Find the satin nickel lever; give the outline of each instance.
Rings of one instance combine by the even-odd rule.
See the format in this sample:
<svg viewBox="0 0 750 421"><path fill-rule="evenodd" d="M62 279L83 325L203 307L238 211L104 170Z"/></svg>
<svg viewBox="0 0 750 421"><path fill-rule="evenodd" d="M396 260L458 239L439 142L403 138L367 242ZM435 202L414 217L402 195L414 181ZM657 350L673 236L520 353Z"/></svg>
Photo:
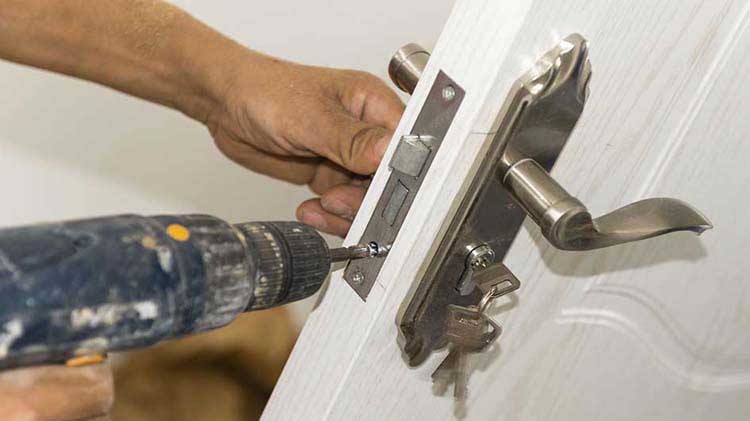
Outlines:
<svg viewBox="0 0 750 421"><path fill-rule="evenodd" d="M562 250L591 250L649 238L677 231L692 231L698 234L713 227L707 218L690 205L677 199L661 198L641 200L594 219L584 204L571 195L551 177L545 168L549 168L548 149L533 144L563 144L572 132L585 104L591 72L585 40L579 35L573 34L565 38L561 44L558 56L542 58L522 82L527 88L516 90L517 101L512 102L517 108L509 113L513 118L505 127L509 127L509 138L498 167L502 184L524 210L541 228L544 235L551 244Z"/></svg>
<svg viewBox="0 0 750 421"><path fill-rule="evenodd" d="M709 220L697 210L685 202L670 198L656 198L641 200L594 219L586 207L580 201L565 190L537 163L530 159L523 159L513 164L503 175L503 184L529 215L541 228L544 235L551 244L560 249L567 250L588 250L606 247L649 238L677 231L692 231L698 234L713 227Z"/></svg>

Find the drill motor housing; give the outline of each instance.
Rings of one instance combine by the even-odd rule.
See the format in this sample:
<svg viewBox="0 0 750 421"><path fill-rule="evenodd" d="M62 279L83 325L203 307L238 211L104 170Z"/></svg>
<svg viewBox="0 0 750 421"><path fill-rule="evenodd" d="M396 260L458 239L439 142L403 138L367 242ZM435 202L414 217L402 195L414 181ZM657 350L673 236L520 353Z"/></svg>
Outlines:
<svg viewBox="0 0 750 421"><path fill-rule="evenodd" d="M0 230L0 368L61 362L80 356L151 346L163 340L211 330L226 325L243 312L273 307L305 298L315 293L327 276L331 264L328 246L323 238L312 228L296 222L252 222L233 225L215 217L204 215L156 216L121 215L116 216L4 229Z"/></svg>

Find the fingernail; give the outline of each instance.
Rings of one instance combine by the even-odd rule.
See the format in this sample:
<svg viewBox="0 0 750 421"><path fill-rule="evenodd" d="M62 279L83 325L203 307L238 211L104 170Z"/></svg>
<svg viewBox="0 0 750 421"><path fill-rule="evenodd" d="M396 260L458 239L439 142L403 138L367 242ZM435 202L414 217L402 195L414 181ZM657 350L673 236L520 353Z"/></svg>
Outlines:
<svg viewBox="0 0 750 421"><path fill-rule="evenodd" d="M305 212L300 215L300 221L318 230L324 230L327 226L325 219L322 215L312 212Z"/></svg>
<svg viewBox="0 0 750 421"><path fill-rule="evenodd" d="M353 219L355 212L352 208L343 202L339 200L323 198L321 201L321 206L326 210L337 215L347 219Z"/></svg>

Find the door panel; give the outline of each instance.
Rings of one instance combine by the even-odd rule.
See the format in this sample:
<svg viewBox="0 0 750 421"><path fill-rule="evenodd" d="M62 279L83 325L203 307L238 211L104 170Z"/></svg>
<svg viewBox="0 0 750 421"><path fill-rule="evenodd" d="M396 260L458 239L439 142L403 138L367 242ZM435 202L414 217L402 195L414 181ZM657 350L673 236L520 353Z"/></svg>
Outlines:
<svg viewBox="0 0 750 421"><path fill-rule="evenodd" d="M536 1L514 16L522 21L512 40L493 53L504 60L494 70L497 78L483 77L488 89L468 137L447 139L480 156L480 148L467 146L484 140L489 121L503 100L509 85L537 57L567 33L578 32L588 39L593 73L586 110L551 175L598 214L646 197L671 196L685 200L704 212L716 227L701 237L682 233L592 252L562 252L551 247L528 219L505 261L522 282L522 288L493 309L494 318L505 327L498 346L477 359L466 403L455 403L450 396L434 396L429 376L442 357L435 356L419 369L407 369L396 343L398 309L421 265L412 262L428 255L415 240L411 248L394 249L402 257L398 270L384 271L379 281L383 294L365 304L350 301L343 290L316 310L321 314L365 312L351 327L344 317L307 326L300 344L306 352L325 341L353 340L353 352L329 357L347 366L336 379L336 392L324 397L326 406L313 417L340 419L572 419L743 419L750 410L750 287L747 281L750 222L745 219L750 183L743 158L750 155L748 108L750 101L748 3L739 1L642 1L636 2ZM497 28L471 13L500 17L504 11L493 3L459 2L440 43L455 56L466 50L486 48ZM324 376L324 371L298 348L268 414L289 415L291 411L278 410L278 398L297 388L303 363ZM481 72L448 73L471 94L472 82L482 78ZM450 39L462 31L482 34L467 38L461 48L451 48ZM450 67L439 54L431 65ZM340 282L331 288L347 289ZM318 344L305 339L314 336Z"/></svg>

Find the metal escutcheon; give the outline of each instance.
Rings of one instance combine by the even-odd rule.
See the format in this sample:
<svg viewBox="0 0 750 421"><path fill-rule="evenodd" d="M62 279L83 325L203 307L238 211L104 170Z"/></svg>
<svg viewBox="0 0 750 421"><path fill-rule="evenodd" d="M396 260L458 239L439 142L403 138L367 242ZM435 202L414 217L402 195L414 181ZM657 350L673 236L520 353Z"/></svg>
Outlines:
<svg viewBox="0 0 750 421"><path fill-rule="evenodd" d="M705 216L688 204L677 199L657 198L639 201L594 219L587 208L554 180L549 173L578 121L586 101L591 73L586 40L578 34L571 34L540 58L512 87L495 124L494 136L483 160L423 277L415 289L400 319L401 344L410 365L417 365L426 359L432 351L444 345L444 327L450 305L464 306L477 305L482 296L474 281L487 265L472 263L479 251L501 263L527 215L539 225L545 238L558 249L582 251L612 246L678 231L692 231L699 234L712 226ZM503 265L501 271L492 275L516 279ZM410 87L411 83L395 81L399 87Z"/></svg>

